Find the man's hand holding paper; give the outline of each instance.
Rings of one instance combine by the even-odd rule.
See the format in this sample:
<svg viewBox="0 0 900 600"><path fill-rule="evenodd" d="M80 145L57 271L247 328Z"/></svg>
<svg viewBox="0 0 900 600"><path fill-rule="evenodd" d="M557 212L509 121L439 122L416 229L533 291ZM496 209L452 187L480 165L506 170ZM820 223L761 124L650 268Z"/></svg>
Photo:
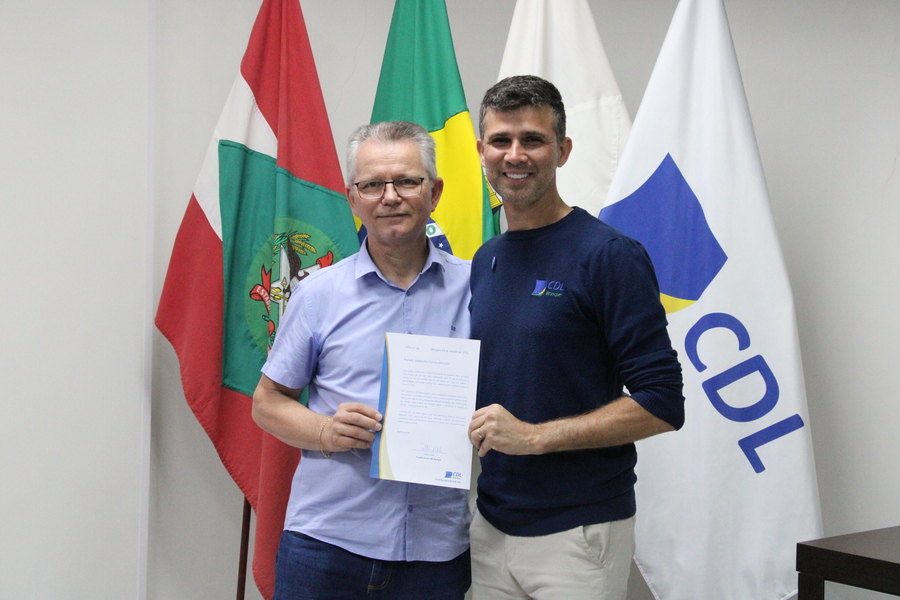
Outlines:
<svg viewBox="0 0 900 600"><path fill-rule="evenodd" d="M473 340L387 333L381 391L380 409L384 416L384 429L375 434L371 475L379 478L467 489L470 485L472 449L468 436L468 426L475 407L480 342Z"/></svg>

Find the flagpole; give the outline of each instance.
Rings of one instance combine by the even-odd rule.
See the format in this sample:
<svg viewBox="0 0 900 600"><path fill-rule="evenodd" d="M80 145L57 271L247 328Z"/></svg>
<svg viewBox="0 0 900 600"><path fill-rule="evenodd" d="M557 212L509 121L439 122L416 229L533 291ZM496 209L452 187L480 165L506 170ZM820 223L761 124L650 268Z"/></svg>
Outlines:
<svg viewBox="0 0 900 600"><path fill-rule="evenodd" d="M245 596L246 579L248 560L250 523L251 515L251 506L246 497L244 497L240 549L238 578L237 579L237 591L236 600L244 600Z"/></svg>

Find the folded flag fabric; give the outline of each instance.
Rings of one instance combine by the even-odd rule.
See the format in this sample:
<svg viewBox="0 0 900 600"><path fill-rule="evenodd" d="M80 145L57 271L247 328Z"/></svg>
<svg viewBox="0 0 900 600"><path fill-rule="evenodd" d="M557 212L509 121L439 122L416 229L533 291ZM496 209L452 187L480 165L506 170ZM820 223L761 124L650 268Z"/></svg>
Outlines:
<svg viewBox="0 0 900 600"><path fill-rule="evenodd" d="M587 0L517 0L499 73L498 80L513 75L537 75L553 83L560 90L566 110L566 135L573 140L573 150L567 163L557 174L557 184L561 196L567 204L581 207L597 217L603 205L631 128L631 121L607 57Z"/></svg>
<svg viewBox="0 0 900 600"><path fill-rule="evenodd" d="M456 60L446 7L444 0L396 0L372 113L372 122L403 120L414 122L424 127L436 141L438 175L444 180L444 190L439 204L428 227L428 234L437 246L464 259L470 259L481 244L498 232L497 210L500 204L495 195L491 195L481 168L472 121L468 110Z"/></svg>

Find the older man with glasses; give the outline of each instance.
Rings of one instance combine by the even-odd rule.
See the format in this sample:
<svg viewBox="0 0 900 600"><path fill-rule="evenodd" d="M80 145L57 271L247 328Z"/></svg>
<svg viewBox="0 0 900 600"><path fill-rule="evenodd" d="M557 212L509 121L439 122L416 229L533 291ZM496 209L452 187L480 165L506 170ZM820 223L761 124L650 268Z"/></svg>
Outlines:
<svg viewBox="0 0 900 600"><path fill-rule="evenodd" d="M349 138L346 194L353 211L368 231L359 253L305 278L293 293L254 396L253 415L260 427L304 452L295 474L276 566L276 600L332 599L461 600L470 584L467 491L370 478L371 446L382 420L378 405L385 332L394 332L464 338L469 336L469 263L434 248L426 236L426 224L441 195L444 182L437 176L434 141L424 128L408 122L389 122L362 126ZM309 391L308 409L298 401L303 388Z"/></svg>

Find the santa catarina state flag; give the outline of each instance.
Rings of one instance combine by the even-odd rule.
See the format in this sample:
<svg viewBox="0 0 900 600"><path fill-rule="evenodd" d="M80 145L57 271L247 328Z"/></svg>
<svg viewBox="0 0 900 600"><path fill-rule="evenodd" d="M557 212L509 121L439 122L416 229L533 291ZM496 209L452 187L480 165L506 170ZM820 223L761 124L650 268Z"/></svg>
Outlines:
<svg viewBox="0 0 900 600"><path fill-rule="evenodd" d="M497 223L492 208L497 209L501 203L491 194L481 168L474 131L457 65L446 7L444 0L396 0L372 114L372 122L403 120L418 123L430 132L436 142L438 175L446 182L438 208L432 215L434 222L428 224L428 235L434 241L444 235L453 254L464 259L471 259L478 247L497 232ZM449 250L438 241L437 246Z"/></svg>
<svg viewBox="0 0 900 600"><path fill-rule="evenodd" d="M258 515L253 573L263 596L271 597L274 590L274 561L292 477L300 452L263 433L251 419L251 397L292 290L310 272L325 267L359 250L355 227L343 190L344 186L299 0L264 0L236 79L219 120L176 239L156 318L156 325L173 346L178 356L186 400L215 446L225 466Z"/></svg>

